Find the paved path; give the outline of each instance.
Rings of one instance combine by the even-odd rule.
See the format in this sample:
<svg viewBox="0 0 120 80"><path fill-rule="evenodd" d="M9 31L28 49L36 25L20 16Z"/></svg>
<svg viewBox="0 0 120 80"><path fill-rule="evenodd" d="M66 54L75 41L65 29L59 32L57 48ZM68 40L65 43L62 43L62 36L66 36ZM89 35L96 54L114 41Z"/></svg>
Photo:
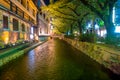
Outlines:
<svg viewBox="0 0 120 80"><path fill-rule="evenodd" d="M28 53L6 65L0 69L0 80L120 80L114 75L109 73L109 71L104 68L100 65L91 59L87 56L82 53L66 43L64 41L60 40L54 40L52 39L32 50Z"/></svg>

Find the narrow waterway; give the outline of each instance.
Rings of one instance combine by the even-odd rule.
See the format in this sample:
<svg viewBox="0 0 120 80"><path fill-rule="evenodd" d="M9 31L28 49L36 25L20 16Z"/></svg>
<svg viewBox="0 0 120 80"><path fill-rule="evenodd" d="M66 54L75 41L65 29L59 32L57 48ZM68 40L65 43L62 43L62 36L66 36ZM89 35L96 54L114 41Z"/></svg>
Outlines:
<svg viewBox="0 0 120 80"><path fill-rule="evenodd" d="M61 40L57 39L52 39L34 49L17 59L9 63L0 69L0 80L120 80L117 76L113 74L109 71L81 52L77 50L65 42Z"/></svg>

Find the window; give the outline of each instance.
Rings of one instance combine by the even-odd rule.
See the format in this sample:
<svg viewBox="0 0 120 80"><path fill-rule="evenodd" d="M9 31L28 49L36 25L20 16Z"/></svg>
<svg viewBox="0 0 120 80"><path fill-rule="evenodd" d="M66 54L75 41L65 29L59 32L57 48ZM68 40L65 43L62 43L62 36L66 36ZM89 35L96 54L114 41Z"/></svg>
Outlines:
<svg viewBox="0 0 120 80"><path fill-rule="evenodd" d="M23 4L23 0L21 0L21 4Z"/></svg>
<svg viewBox="0 0 120 80"><path fill-rule="evenodd" d="M45 15L44 13L43 16L44 20L46 16Z"/></svg>
<svg viewBox="0 0 120 80"><path fill-rule="evenodd" d="M25 26L26 25L22 24L22 31L25 32Z"/></svg>
<svg viewBox="0 0 120 80"><path fill-rule="evenodd" d="M8 29L8 16L4 16L3 14L3 27L4 29Z"/></svg>
<svg viewBox="0 0 120 80"><path fill-rule="evenodd" d="M35 18L35 10L33 8L33 15Z"/></svg>
<svg viewBox="0 0 120 80"><path fill-rule="evenodd" d="M13 18L13 31L18 31L18 20L17 20Z"/></svg>
<svg viewBox="0 0 120 80"><path fill-rule="evenodd" d="M27 0L27 9L29 12L29 2Z"/></svg>
<svg viewBox="0 0 120 80"><path fill-rule="evenodd" d="M40 10L40 15L42 15L42 11L40 7L39 12Z"/></svg>
<svg viewBox="0 0 120 80"><path fill-rule="evenodd" d="M21 0L21 4L25 7L26 7L25 0Z"/></svg>

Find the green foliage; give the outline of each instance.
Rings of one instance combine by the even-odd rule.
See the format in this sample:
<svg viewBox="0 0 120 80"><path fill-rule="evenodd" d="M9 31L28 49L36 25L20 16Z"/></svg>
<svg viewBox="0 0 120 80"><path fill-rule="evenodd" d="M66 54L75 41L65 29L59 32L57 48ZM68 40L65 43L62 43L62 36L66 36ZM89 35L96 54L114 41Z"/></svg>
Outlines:
<svg viewBox="0 0 120 80"><path fill-rule="evenodd" d="M4 48L5 47L3 42L0 42L0 48Z"/></svg>
<svg viewBox="0 0 120 80"><path fill-rule="evenodd" d="M114 44L114 40L111 39L113 39L111 35L111 33L114 34L114 28L113 30L114 26L115 25L113 25L111 17L112 17L112 11L115 4L118 0L80 0L81 2L82 3L86 6L100 18L102 18L100 19L104 21L101 23L100 24L101 27L103 24L103 22L105 22L105 26L107 33L107 41L112 43L112 40Z"/></svg>
<svg viewBox="0 0 120 80"><path fill-rule="evenodd" d="M108 36L110 37L106 37L105 42L107 44L113 45L118 46L116 45L120 44L120 37L112 36Z"/></svg>
<svg viewBox="0 0 120 80"><path fill-rule="evenodd" d="M88 33L80 35L79 40L80 38L80 41L86 42L90 42L95 43L96 41L96 35L92 33L88 34L90 33Z"/></svg>
<svg viewBox="0 0 120 80"><path fill-rule="evenodd" d="M75 38L74 34L70 34L72 35L65 35L64 37L68 38L73 39Z"/></svg>
<svg viewBox="0 0 120 80"><path fill-rule="evenodd" d="M97 41L104 42L105 42L105 38L100 36L97 36Z"/></svg>
<svg viewBox="0 0 120 80"><path fill-rule="evenodd" d="M69 27L67 26L70 26L66 20L63 21L63 19L54 19L52 22L53 27L54 25L54 30L57 34L58 32L62 33L66 33L68 31Z"/></svg>
<svg viewBox="0 0 120 80"><path fill-rule="evenodd" d="M82 26L83 22L83 21L88 14L89 13L90 13L89 9L85 9L88 7L86 7L78 1L76 0L61 0L56 2L53 4L48 5L50 6L46 6L42 7L42 11L45 12L47 12L48 17L52 17L54 20L52 22L53 26L57 28L58 30L58 31L62 32L66 32L69 28L71 26L78 25L76 26L80 29L79 30L83 30L84 27ZM65 28L68 27L67 29ZM73 29L72 32L74 29L73 27ZM56 21L57 19L57 23ZM79 31L81 32L83 31Z"/></svg>
<svg viewBox="0 0 120 80"><path fill-rule="evenodd" d="M48 17L53 18L59 20L56 22L52 21L52 22L54 25L58 30L59 31L63 33L66 33L69 29L70 25L78 24L77 25L77 26L79 29L80 34L83 34L83 36L81 39L83 39L83 41L85 41L89 38L88 41L90 42L94 42L94 40L95 42L94 37L92 41L92 37L89 36L93 36L94 35L88 34L88 36L84 35L83 32L84 28L83 24L84 25L88 20L93 19L94 21L95 17L98 17L102 20L99 22L99 26L105 26L107 33L107 37L111 37L110 35L113 31L114 32L112 29L114 26L111 20L110 21L112 14L112 7L113 9L115 2L118 0L109 0L111 1L107 0L59 0L54 3L53 3L48 6L46 6L42 7L42 11L46 13L47 13ZM113 38L108 39L108 38L107 39L108 43L109 42L115 41L111 39ZM88 16L89 13L89 18ZM86 37L86 40L85 39Z"/></svg>
<svg viewBox="0 0 120 80"><path fill-rule="evenodd" d="M105 67L109 67L110 65L108 61L103 61L102 63Z"/></svg>

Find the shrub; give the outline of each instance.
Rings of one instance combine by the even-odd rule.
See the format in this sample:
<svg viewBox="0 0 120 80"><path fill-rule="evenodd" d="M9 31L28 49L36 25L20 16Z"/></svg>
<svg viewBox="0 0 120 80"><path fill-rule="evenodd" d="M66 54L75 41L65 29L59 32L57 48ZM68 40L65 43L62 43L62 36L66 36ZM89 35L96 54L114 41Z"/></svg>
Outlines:
<svg viewBox="0 0 120 80"><path fill-rule="evenodd" d="M79 40L85 42L92 42L92 43L96 42L96 35L92 33L89 34L88 33L80 35Z"/></svg>
<svg viewBox="0 0 120 80"><path fill-rule="evenodd" d="M112 36L114 37L106 37L105 42L107 44L114 45L118 46L116 45L120 44L120 37Z"/></svg>
<svg viewBox="0 0 120 80"><path fill-rule="evenodd" d="M65 35L64 37L72 39L76 38L75 37L74 35Z"/></svg>

